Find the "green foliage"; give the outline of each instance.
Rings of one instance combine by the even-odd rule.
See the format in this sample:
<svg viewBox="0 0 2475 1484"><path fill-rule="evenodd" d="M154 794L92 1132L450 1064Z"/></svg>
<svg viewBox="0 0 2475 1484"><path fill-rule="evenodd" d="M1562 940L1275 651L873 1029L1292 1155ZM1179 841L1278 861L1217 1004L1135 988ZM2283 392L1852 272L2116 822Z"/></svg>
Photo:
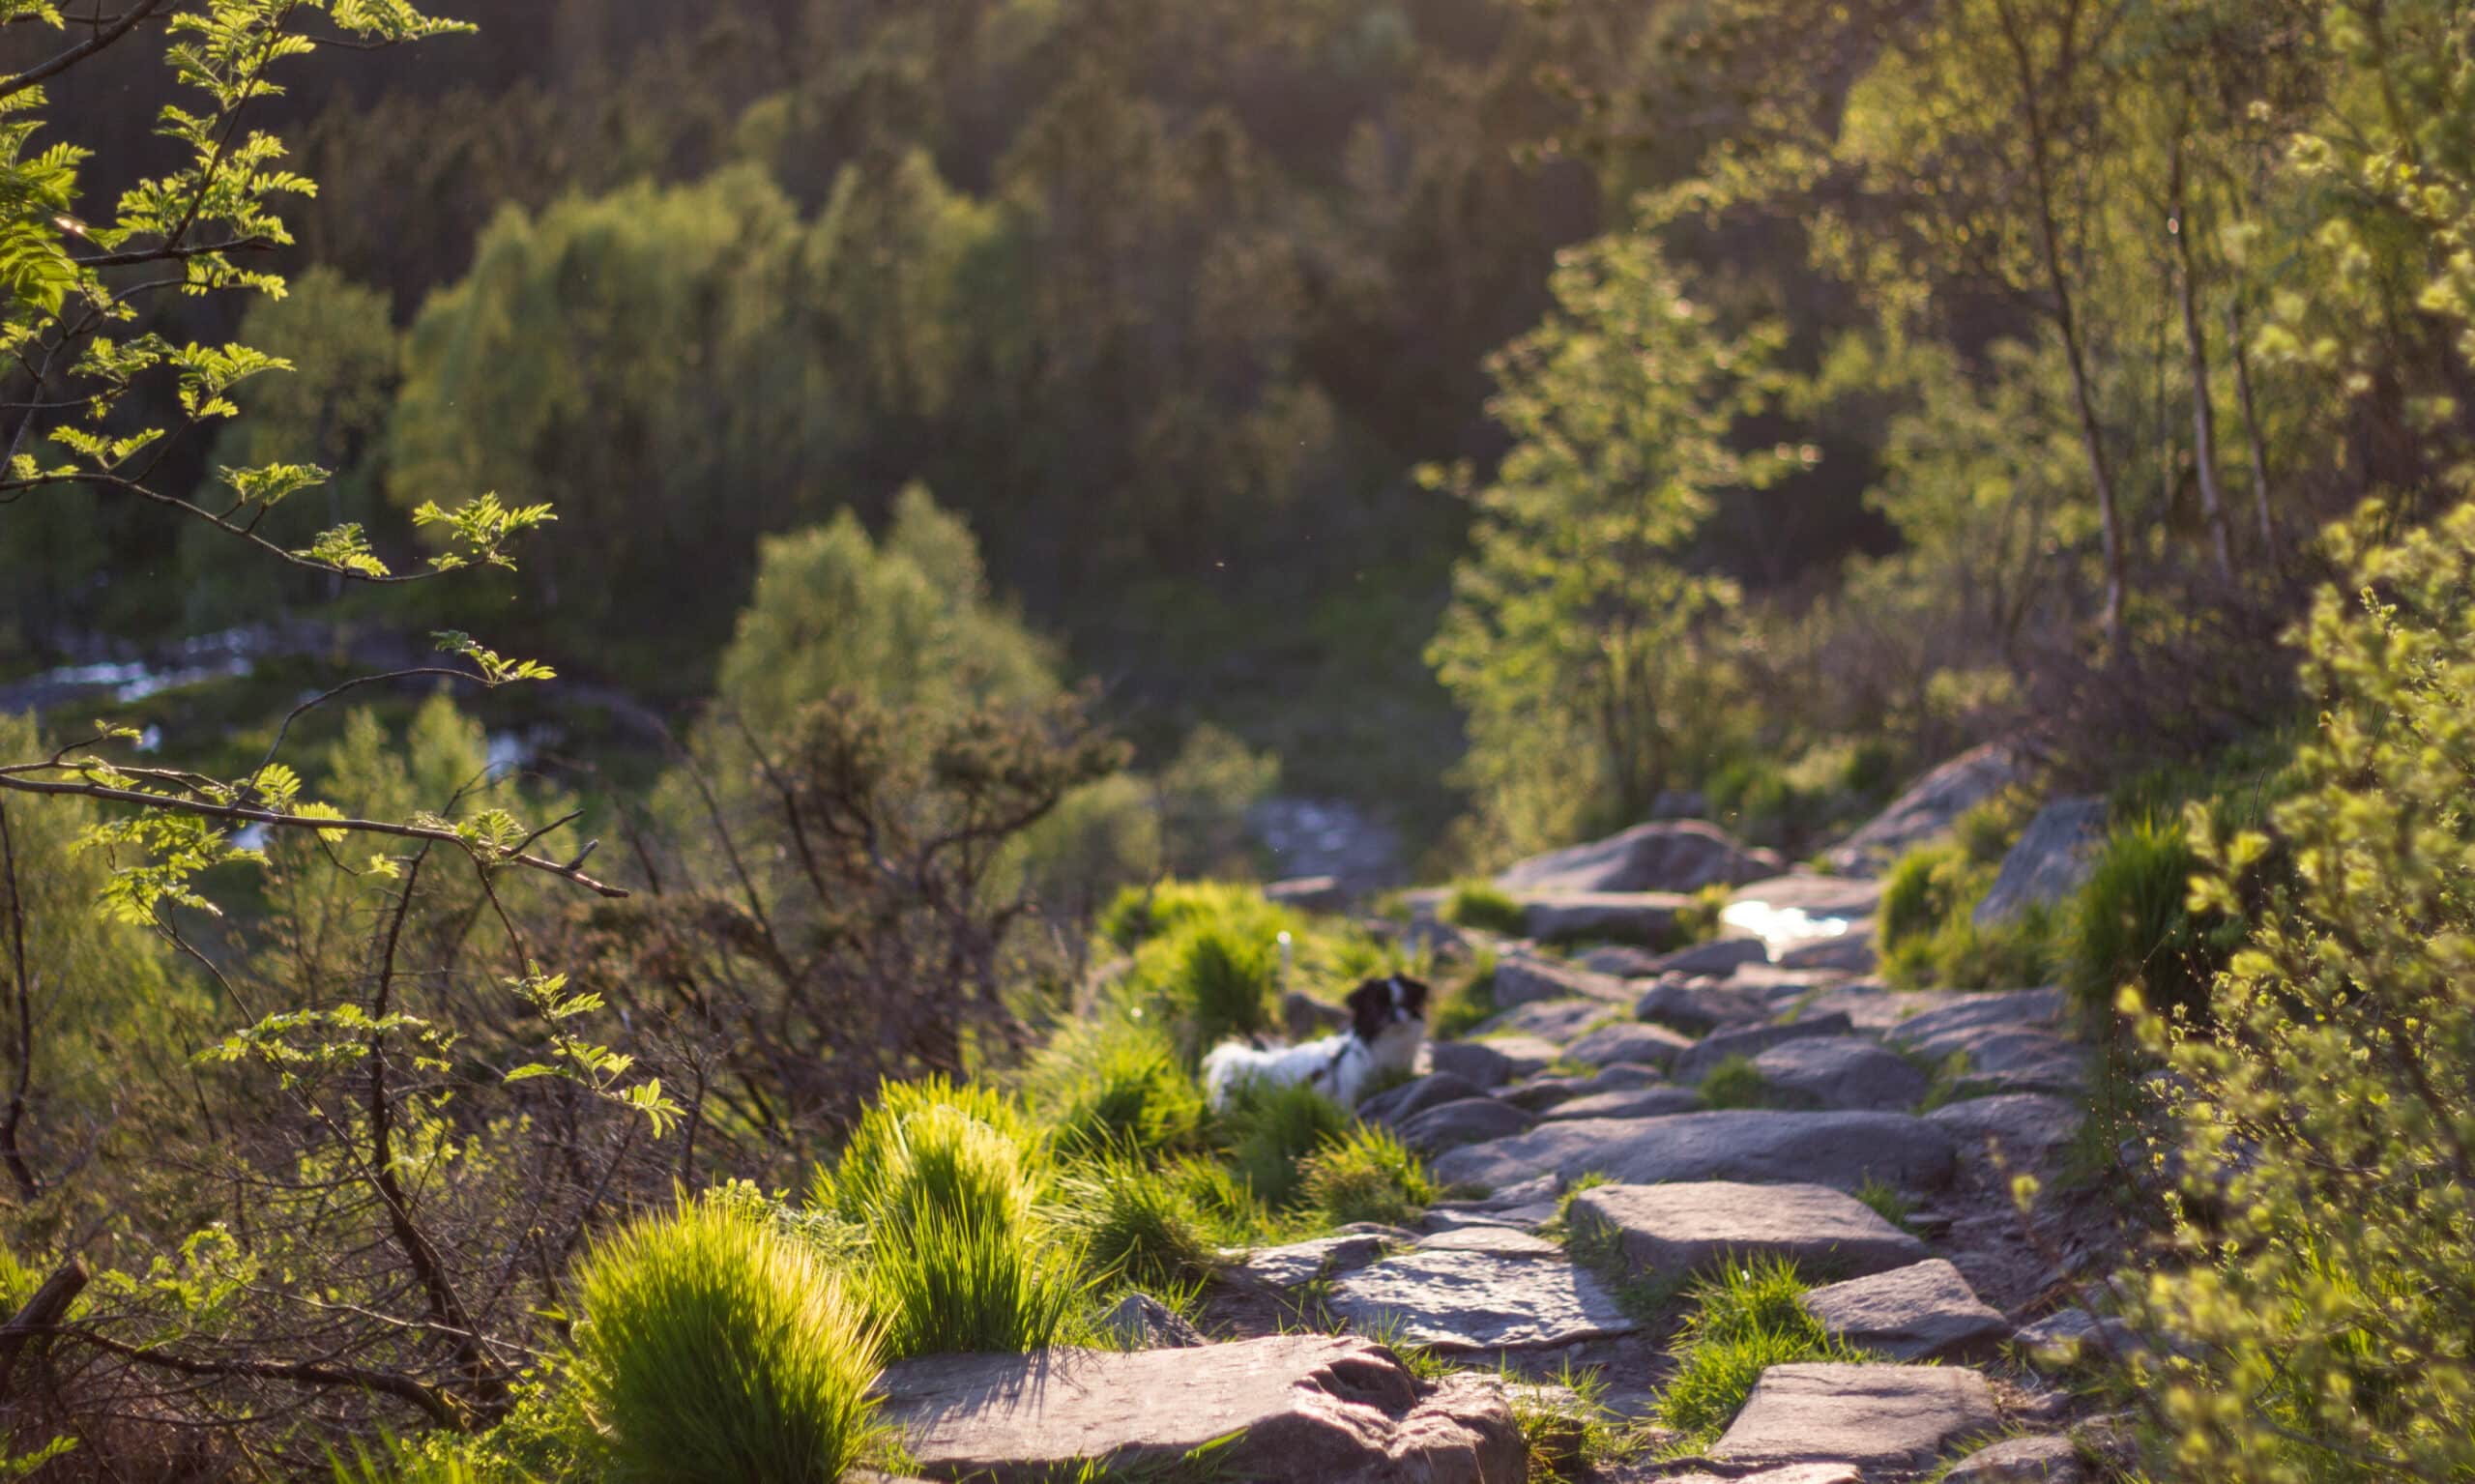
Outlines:
<svg viewBox="0 0 2475 1484"><path fill-rule="evenodd" d="M1187 1178L1134 1158L1111 1157L1078 1168L1062 1178L1058 1194L1064 1220L1080 1240L1085 1267L1102 1287L1128 1286L1158 1295L1187 1291L1208 1279L1214 1270L1214 1219L1202 1207Z"/></svg>
<svg viewBox="0 0 2475 1484"><path fill-rule="evenodd" d="M1521 903L1507 892L1482 880L1457 883L1440 914L1445 922L1517 938L1527 936L1527 912Z"/></svg>
<svg viewBox="0 0 2475 1484"><path fill-rule="evenodd" d="M1119 1149L1154 1159L1193 1148L1206 1118L1204 1096L1167 1027L1157 1019L1118 1014L1067 1024L1035 1055L1026 1082L1034 1107L1053 1130L1057 1149L1068 1157Z"/></svg>
<svg viewBox="0 0 2475 1484"><path fill-rule="evenodd" d="M792 1238L726 1204L690 1202L669 1215L641 1219L597 1243L579 1270L575 1375L589 1399L604 1476L619 1480L757 1480L802 1484L842 1476L875 1441L868 1389L877 1372L876 1336L841 1282Z"/></svg>
<svg viewBox="0 0 2475 1484"><path fill-rule="evenodd" d="M1136 959L1133 985L1164 1005L1186 1039L1190 1059L1226 1037L1260 1033L1274 1026L1274 981L1279 963L1277 943L1226 920L1193 920L1149 943Z"/></svg>
<svg viewBox="0 0 2475 1484"><path fill-rule="evenodd" d="M1129 887L1120 893L1096 923L1101 936L1132 952L1151 939L1196 923L1208 921L1225 924L1245 936L1269 941L1293 925L1288 915L1265 899L1259 887L1223 881L1185 881L1171 879L1142 888Z"/></svg>
<svg viewBox="0 0 2475 1484"><path fill-rule="evenodd" d="M1854 1193L1856 1199L1892 1225L1907 1231L1908 1219L1913 1210L1913 1204L1895 1186L1878 1178L1868 1177Z"/></svg>
<svg viewBox="0 0 2475 1484"><path fill-rule="evenodd" d="M1013 1096L984 1085L932 1077L915 1082L883 1084L831 1167L819 1167L811 1194L811 1206L846 1222L861 1226L896 1205L916 1176L911 1126L917 1120L931 1129L930 1158L946 1171L956 1154L980 1153L993 1162L980 1172L1000 1181L1041 1170L1046 1164L1045 1137ZM984 1129L1012 1148L1011 1156L996 1156L967 1130Z"/></svg>
<svg viewBox="0 0 2475 1484"><path fill-rule="evenodd" d="M1734 1054L1725 1059L1705 1075L1699 1088L1703 1106L1712 1109L1759 1108L1765 1105L1769 1092L1767 1082L1749 1057Z"/></svg>
<svg viewBox="0 0 2475 1484"><path fill-rule="evenodd" d="M2270 824L2293 861L2292 875L2258 881L2272 843L2263 831L2221 832L2198 806L2185 816L2202 870L2189 893L2193 911L2250 918L2254 933L2215 987L2206 1022L2178 1022L2152 1008L2140 1021L2146 1045L2169 1060L2174 1151L2184 1164L2169 1261L2128 1280L2147 1328L2168 1337L2129 1379L2159 1405L2156 1460L2204 1460L2215 1476L2245 1481L2454 1476L2475 1467L2475 1375L2463 1340L2475 1327L2475 1185L2463 1174L2475 1129L2466 1097L2475 1081L2475 1014L2465 994L2475 916L2465 779L2475 765L2475 506L2382 545L2377 510L2329 536L2343 577L2319 595L2302 630L2304 684L2322 704L2319 729L2295 754L2293 796L2274 808Z"/></svg>
<svg viewBox="0 0 2475 1484"><path fill-rule="evenodd" d="M2063 960L2066 932L2053 905L2029 902L2005 920L1979 926L1974 911L1994 883L2000 858L2017 833L2021 806L2005 798L1965 813L1954 841L1910 849L1891 868L1877 916L1884 976L1901 987L1936 986L1966 989L2017 988L2049 983Z"/></svg>
<svg viewBox="0 0 2475 1484"><path fill-rule="evenodd" d="M1453 1039L1462 1037L1499 1013L1494 995L1496 957L1492 949L1481 948L1474 956L1465 975L1446 988L1429 1009L1429 1033L1435 1039Z"/></svg>
<svg viewBox="0 0 2475 1484"><path fill-rule="evenodd" d="M1352 1127L1352 1116L1327 1097L1305 1084L1271 1087L1251 1083L1235 1097L1221 1120L1233 1172L1254 1196L1275 1209L1292 1206L1301 1193L1302 1164L1309 1154L1346 1140Z"/></svg>
<svg viewBox="0 0 2475 1484"><path fill-rule="evenodd" d="M1962 894L1960 867L1965 858L1955 844L1917 846L1900 857L1885 877L1878 917L1879 943L1885 955L1894 954L1907 943L1929 936L1952 914Z"/></svg>
<svg viewBox="0 0 2475 1484"><path fill-rule="evenodd" d="M2157 1013L2199 1018L2207 1013L2212 985L2243 933L2241 919L2190 910L2190 883L2201 864L2180 827L2143 820L2110 832L2074 905L2067 980L2084 1023L2095 1029L2111 1026L2117 992L2131 986Z"/></svg>
<svg viewBox="0 0 2475 1484"><path fill-rule="evenodd" d="M1806 1288L1791 1263L1775 1258L1728 1263L1689 1291L1695 1310L1686 1320L1677 1341L1678 1365L1659 1398L1658 1422L1679 1434L1680 1448L1704 1446L1727 1427L1764 1370L1773 1365L1858 1359L1862 1356L1829 1335L1800 1302Z"/></svg>
<svg viewBox="0 0 2475 1484"><path fill-rule="evenodd" d="M1361 1221L1405 1226L1414 1221L1437 1197L1436 1187L1423 1163L1387 1130L1361 1123L1351 1127L1343 1137L1311 1151L1298 1164L1297 1198L1325 1225L1340 1226Z"/></svg>

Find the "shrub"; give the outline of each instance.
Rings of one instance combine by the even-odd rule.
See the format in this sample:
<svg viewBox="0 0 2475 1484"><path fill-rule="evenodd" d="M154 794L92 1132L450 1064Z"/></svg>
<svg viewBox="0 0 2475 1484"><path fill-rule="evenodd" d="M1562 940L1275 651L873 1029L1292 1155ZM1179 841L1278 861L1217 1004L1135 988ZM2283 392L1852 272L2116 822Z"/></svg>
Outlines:
<svg viewBox="0 0 2475 1484"><path fill-rule="evenodd" d="M1224 1117L1234 1172L1255 1197L1275 1208L1288 1207L1299 1191L1299 1162L1320 1148L1342 1140L1351 1129L1352 1117L1327 1097L1304 1084L1271 1088L1258 1082L1242 1089Z"/></svg>
<svg viewBox="0 0 2475 1484"><path fill-rule="evenodd" d="M2180 826L2145 821L2111 832L2076 901L2068 981L2086 1023L2095 1028L2112 1023L2115 994L2126 985L2138 987L2149 1008L2161 1013L2206 1014L2211 986L2233 947L2228 935L2241 932L2239 919L2224 914L2194 914L2187 905L2191 880L2202 865Z"/></svg>
<svg viewBox="0 0 2475 1484"><path fill-rule="evenodd" d="M1436 1197L1436 1187L1422 1162L1387 1130L1360 1123L1343 1137L1307 1154L1299 1163L1298 1195L1304 1207L1334 1227L1362 1221L1401 1226L1415 1219Z"/></svg>
<svg viewBox="0 0 2475 1484"><path fill-rule="evenodd" d="M1696 1310L1686 1321L1677 1342L1678 1365L1658 1404L1657 1420L1680 1435L1679 1442L1687 1448L1707 1444L1729 1424L1764 1370L1774 1365L1862 1358L1854 1350L1832 1338L1799 1301L1807 1289L1791 1264L1777 1258L1731 1263L1688 1291Z"/></svg>
<svg viewBox="0 0 2475 1484"><path fill-rule="evenodd" d="M2169 1260L2129 1279L2145 1328L2172 1342L2152 1347L2132 1377L2166 1424L2152 1440L2156 1465L2244 1483L2347 1477L2451 1479L2475 1475L2475 1186L2467 1090L2475 1085L2475 865L2467 779L2475 773L2475 731L2465 700L2475 687L2475 507L2463 507L2382 550L2341 526L2328 538L2344 580L2321 592L2305 626L2304 692L2318 700L2320 730L2296 755L2295 791L2271 816L2294 868L2286 880L2256 882L2271 843L2261 831L2222 834L2198 808L2185 817L2202 870L2194 904L2231 918L2254 890L2254 935L2214 986L2209 1026L2179 1026L2152 1011L2139 1021L2144 1041L2178 1074L2167 1088L2184 1178Z"/></svg>
<svg viewBox="0 0 2475 1484"><path fill-rule="evenodd" d="M1138 1161L1116 1159L1096 1163L1064 1178L1059 1190L1064 1218L1081 1238L1085 1269L1103 1285L1126 1284L1160 1295L1190 1288L1211 1275L1213 1251L1208 1220L1193 1197L1170 1175Z"/></svg>
<svg viewBox="0 0 2475 1484"><path fill-rule="evenodd" d="M1003 1091L976 1084L956 1085L940 1076L916 1082L882 1084L876 1100L862 1116L834 1167L817 1171L811 1205L845 1222L863 1226L897 1200L899 1183L912 1173L913 1145L908 1126L919 1117L954 1115L992 1131L1014 1149L1018 1172L1035 1172L1045 1164L1044 1141L1017 1100Z"/></svg>
<svg viewBox="0 0 2475 1484"><path fill-rule="evenodd" d="M836 1478L859 1460L875 1437L867 1389L877 1373L876 1337L836 1278L794 1239L743 1212L709 1203L689 1203L669 1215L633 1222L596 1246L577 1273L576 1375L597 1425L605 1477L623 1481L773 1481L795 1484Z"/></svg>
<svg viewBox="0 0 2475 1484"><path fill-rule="evenodd" d="M1885 878L1878 913L1880 945L1886 957L1907 943L1931 936L1952 912L1954 867L1965 859L1955 845L1943 844L1914 848L1899 858Z"/></svg>
<svg viewBox="0 0 2475 1484"><path fill-rule="evenodd" d="M1470 974L1429 1008L1429 1033L1436 1039L1453 1039L1464 1035L1499 1013L1493 992L1497 958L1493 950L1482 948L1474 955Z"/></svg>
<svg viewBox="0 0 2475 1484"><path fill-rule="evenodd" d="M1723 1060L1703 1078L1699 1090L1704 1106L1710 1109L1737 1109L1762 1107L1769 1094L1766 1081L1748 1056L1732 1055Z"/></svg>
<svg viewBox="0 0 2475 1484"><path fill-rule="evenodd" d="M1441 913L1444 920L1455 925L1519 938L1526 935L1527 913L1522 904L1507 892L1486 882L1465 882L1456 886Z"/></svg>
<svg viewBox="0 0 2475 1484"><path fill-rule="evenodd" d="M1205 1117L1205 1099L1166 1028L1156 1020L1112 1015L1097 1021L1068 1025L1035 1058L1028 1082L1034 1103L1049 1122L1058 1151L1070 1157L1114 1149L1156 1156L1194 1148Z"/></svg>

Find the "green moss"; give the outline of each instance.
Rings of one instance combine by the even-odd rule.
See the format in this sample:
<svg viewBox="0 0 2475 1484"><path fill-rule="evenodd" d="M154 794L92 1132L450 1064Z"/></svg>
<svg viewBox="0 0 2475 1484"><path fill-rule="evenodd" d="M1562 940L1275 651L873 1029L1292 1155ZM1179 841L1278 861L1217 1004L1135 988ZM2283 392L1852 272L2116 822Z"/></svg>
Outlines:
<svg viewBox="0 0 2475 1484"><path fill-rule="evenodd" d="M1465 882L1455 886L1441 914L1444 920L1455 925L1514 937L1526 936L1527 912L1522 904L1510 894L1486 882Z"/></svg>
<svg viewBox="0 0 2475 1484"><path fill-rule="evenodd" d="M1747 1056L1735 1055L1725 1059L1704 1077L1699 1089L1704 1107L1711 1109L1740 1109L1764 1107L1770 1093L1766 1080Z"/></svg>

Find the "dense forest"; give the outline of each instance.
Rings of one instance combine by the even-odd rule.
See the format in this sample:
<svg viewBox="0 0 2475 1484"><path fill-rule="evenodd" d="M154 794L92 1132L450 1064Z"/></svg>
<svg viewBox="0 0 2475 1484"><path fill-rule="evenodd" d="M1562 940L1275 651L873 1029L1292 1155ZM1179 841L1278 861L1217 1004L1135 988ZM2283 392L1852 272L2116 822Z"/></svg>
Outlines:
<svg viewBox="0 0 2475 1484"><path fill-rule="evenodd" d="M831 1479L862 1468L955 1478L880 1369L1066 1346L1131 1354L1125 1305L1223 1346L1354 1326L1435 1399L1472 1380L1455 1347L1349 1318L1333 1266L1273 1301L1241 1281L1248 1251L1505 1224L1606 1282L1650 1357L1461 1346L1568 1399L1509 1393L1529 1477L1665 1478L1739 1446L1766 1369L1883 1360L1824 1324L1820 1266L1641 1274L1592 1229L1616 1146L1581 1154L1527 1205L1490 1206L1481 1149L1556 1130L1558 1100L1626 1096L1610 1120L1927 1118L1979 1099L2063 1099L2055 1166L1936 1179L1847 1161L1831 1179L2026 1324L2076 1303L2123 1343L2047 1391L2022 1339L1982 1419L1862 1477L1917 1477L1949 1440L2105 1421L2082 1465L2139 1478L2464 1478L2475 1413L2475 1015L2467 1005L2475 446L2475 14L2442 0L0 0L0 1477ZM1436 1038L1408 1091L1536 1050L1444 1135L1413 1106L1209 1083L1216 1043L1375 1035L1354 983ZM1835 1013L1896 1098L1815 1105L1767 1047ZM1898 1028L2055 985L2026 1071ZM1639 827L1726 864L1581 881L1558 849ZM1225 1438L1158 1465L1082 1456L1004 1477L1211 1478ZM1861 954L1834 959L1763 926L1791 898ZM2048 1270L2029 1283L1971 1235L2014 1220Z"/></svg>

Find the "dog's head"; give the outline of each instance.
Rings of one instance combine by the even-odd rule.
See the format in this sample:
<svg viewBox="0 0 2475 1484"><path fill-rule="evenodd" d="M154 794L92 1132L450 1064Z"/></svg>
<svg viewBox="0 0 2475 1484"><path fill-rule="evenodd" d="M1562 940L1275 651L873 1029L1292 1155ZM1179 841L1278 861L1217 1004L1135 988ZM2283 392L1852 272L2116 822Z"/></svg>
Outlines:
<svg viewBox="0 0 2475 1484"><path fill-rule="evenodd" d="M1368 978L1348 995L1345 1002L1351 1013L1353 1031L1359 1039L1371 1046L1389 1033L1422 1034L1429 990L1425 983L1397 973L1385 978Z"/></svg>

